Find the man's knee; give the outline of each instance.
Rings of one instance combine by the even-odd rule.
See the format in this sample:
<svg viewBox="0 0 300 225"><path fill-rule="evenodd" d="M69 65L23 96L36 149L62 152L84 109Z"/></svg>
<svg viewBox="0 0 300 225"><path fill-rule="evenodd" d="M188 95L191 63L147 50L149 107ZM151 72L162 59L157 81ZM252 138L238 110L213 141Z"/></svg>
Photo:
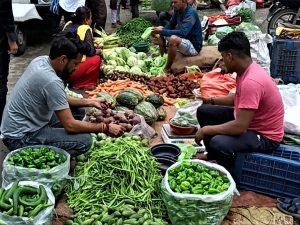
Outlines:
<svg viewBox="0 0 300 225"><path fill-rule="evenodd" d="M179 37L175 35L171 35L173 36L170 36L169 41L169 45L178 46L180 45L182 39Z"/></svg>
<svg viewBox="0 0 300 225"><path fill-rule="evenodd" d="M92 136L89 134L80 134L80 139L76 147L69 152L73 157L80 155L86 152L91 148L92 144Z"/></svg>
<svg viewBox="0 0 300 225"><path fill-rule="evenodd" d="M206 104L202 104L201 106L197 108L197 117L198 121L200 121L206 118L211 115L211 107L213 106Z"/></svg>
<svg viewBox="0 0 300 225"><path fill-rule="evenodd" d="M209 150L211 154L215 155L217 159L221 157L221 158L228 157L232 156L233 154L232 150L230 148L230 143L227 143L225 140L223 135L217 135L213 137L212 137L209 143L209 145L208 150Z"/></svg>

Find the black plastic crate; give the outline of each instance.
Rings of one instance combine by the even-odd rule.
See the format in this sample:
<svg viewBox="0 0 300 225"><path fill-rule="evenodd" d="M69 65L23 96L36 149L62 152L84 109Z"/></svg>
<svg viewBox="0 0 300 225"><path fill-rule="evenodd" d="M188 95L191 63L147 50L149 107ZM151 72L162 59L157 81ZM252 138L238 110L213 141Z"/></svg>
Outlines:
<svg viewBox="0 0 300 225"><path fill-rule="evenodd" d="M291 83L300 83L300 61L299 63L300 55L300 40L279 39L275 39L273 44L271 48L271 76L275 78L281 78L286 84Z"/></svg>
<svg viewBox="0 0 300 225"><path fill-rule="evenodd" d="M285 145L281 145L278 149L271 154L251 153L246 154L242 153L238 154L233 171L233 176L237 184L238 189L254 191L260 193L275 197L287 197L291 198L300 196L300 148Z"/></svg>

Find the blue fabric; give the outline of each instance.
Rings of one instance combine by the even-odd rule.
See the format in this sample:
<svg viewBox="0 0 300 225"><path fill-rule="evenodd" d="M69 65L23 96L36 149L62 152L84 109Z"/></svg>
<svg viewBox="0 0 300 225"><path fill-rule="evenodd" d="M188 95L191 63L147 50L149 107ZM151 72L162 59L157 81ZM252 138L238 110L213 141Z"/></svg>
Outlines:
<svg viewBox="0 0 300 225"><path fill-rule="evenodd" d="M191 7L193 6L188 5L185 11L181 13L177 11L174 11L174 13L170 21L169 25L165 26L162 31L161 34L164 36L168 37L174 35L178 36L178 37L190 40L197 52L200 52L202 45L203 40L202 33L202 29L199 17L196 10Z"/></svg>
<svg viewBox="0 0 300 225"><path fill-rule="evenodd" d="M50 11L54 14L56 15L60 15L59 8L59 0L52 0L50 7Z"/></svg>

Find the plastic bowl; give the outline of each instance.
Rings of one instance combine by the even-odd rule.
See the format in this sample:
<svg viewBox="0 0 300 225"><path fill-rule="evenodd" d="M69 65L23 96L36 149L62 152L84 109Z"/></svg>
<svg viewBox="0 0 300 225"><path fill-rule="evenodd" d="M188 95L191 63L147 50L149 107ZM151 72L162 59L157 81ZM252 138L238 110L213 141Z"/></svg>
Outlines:
<svg viewBox="0 0 300 225"><path fill-rule="evenodd" d="M151 155L157 158L160 157L169 157L175 159L176 161L178 157L181 153L181 151L179 147L173 144L160 144L153 146L150 150L150 155Z"/></svg>
<svg viewBox="0 0 300 225"><path fill-rule="evenodd" d="M156 158L157 162L161 165L159 167L163 176L164 176L168 168L173 165L173 164L177 162L174 158L168 157L158 157Z"/></svg>
<svg viewBox="0 0 300 225"><path fill-rule="evenodd" d="M189 135L194 133L197 129L196 127L192 126L188 126L182 127L184 126L179 126L172 124L171 120L173 119L171 119L169 120L170 128L171 132L172 132L179 135Z"/></svg>

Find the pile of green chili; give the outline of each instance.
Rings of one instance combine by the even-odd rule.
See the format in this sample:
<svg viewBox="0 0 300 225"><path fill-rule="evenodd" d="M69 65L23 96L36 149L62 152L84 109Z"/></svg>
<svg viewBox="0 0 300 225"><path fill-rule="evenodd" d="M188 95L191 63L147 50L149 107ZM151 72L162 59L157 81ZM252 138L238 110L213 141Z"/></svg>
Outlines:
<svg viewBox="0 0 300 225"><path fill-rule="evenodd" d="M135 136L125 136L115 139L108 138L101 146L95 145L88 156L88 161L76 168L75 173L77 185L69 185L67 189L68 205L77 213L101 213L103 204L108 207L119 207L125 204L129 200L135 203L136 207L143 207L149 210L153 216L161 218L164 211L160 191L160 185L162 178L159 171L157 162L148 153L148 148L143 146L139 137Z"/></svg>
<svg viewBox="0 0 300 225"><path fill-rule="evenodd" d="M131 47L133 44L142 40L141 36L147 28L152 26L151 22L148 21L142 18L134 18L127 23L123 25L117 29L117 34L120 38L122 42L123 45L127 47Z"/></svg>

